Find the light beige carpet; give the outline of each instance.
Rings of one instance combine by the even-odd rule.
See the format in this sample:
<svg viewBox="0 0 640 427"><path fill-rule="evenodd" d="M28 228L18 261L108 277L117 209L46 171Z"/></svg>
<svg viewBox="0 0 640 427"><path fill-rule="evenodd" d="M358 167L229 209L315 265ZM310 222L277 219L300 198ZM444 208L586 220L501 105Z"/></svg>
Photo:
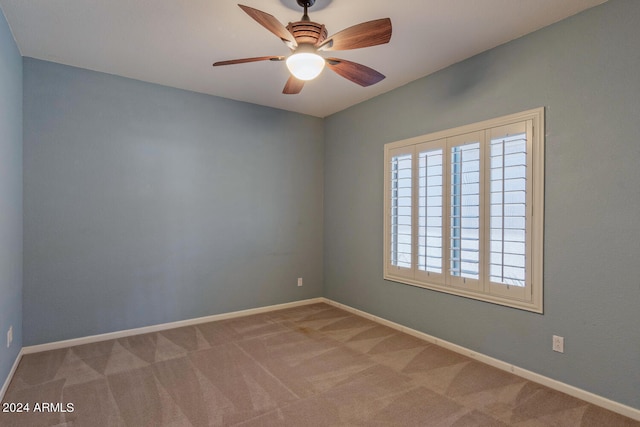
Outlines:
<svg viewBox="0 0 640 427"><path fill-rule="evenodd" d="M73 405L73 412L0 413L0 426L297 426L586 426L640 426L637 422L462 356L325 304L315 304L225 321L215 322L24 356L5 396L4 402L33 404L47 402Z"/></svg>

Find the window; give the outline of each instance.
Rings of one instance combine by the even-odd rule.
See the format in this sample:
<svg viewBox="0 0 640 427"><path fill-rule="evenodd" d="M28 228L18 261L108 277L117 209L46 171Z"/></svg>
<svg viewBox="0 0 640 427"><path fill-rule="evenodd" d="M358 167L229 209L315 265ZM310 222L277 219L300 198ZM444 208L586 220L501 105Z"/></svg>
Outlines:
<svg viewBox="0 0 640 427"><path fill-rule="evenodd" d="M544 165L544 108L528 111L407 140L385 144L384 225L384 279L542 313Z"/></svg>

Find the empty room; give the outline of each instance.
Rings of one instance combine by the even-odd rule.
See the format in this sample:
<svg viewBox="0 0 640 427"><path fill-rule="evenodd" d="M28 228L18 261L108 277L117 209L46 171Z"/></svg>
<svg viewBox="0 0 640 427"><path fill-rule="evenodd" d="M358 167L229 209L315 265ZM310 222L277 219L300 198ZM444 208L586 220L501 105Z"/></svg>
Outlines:
<svg viewBox="0 0 640 427"><path fill-rule="evenodd" d="M640 2L633 0L432 0L420 1L310 0L84 1L0 0L0 426L640 426L640 140Z"/></svg>

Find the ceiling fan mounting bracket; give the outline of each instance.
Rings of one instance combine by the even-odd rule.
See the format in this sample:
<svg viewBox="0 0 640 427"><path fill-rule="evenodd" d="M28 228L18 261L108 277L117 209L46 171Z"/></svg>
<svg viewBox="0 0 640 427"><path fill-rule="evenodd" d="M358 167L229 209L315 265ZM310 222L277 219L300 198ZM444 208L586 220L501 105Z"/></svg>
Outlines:
<svg viewBox="0 0 640 427"><path fill-rule="evenodd" d="M297 0L298 5L304 8L307 8L312 6L315 4L315 0Z"/></svg>

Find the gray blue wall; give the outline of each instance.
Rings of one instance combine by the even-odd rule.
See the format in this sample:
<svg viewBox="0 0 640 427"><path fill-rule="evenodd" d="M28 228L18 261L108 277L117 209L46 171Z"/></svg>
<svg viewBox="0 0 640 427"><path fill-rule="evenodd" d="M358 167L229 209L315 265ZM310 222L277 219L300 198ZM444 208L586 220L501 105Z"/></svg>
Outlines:
<svg viewBox="0 0 640 427"><path fill-rule="evenodd" d="M640 1L615 0L482 54L325 119L325 293L327 297L640 409L640 189ZM383 280L383 144L541 106L546 107L546 158L544 316ZM551 351L552 334L565 336L565 354Z"/></svg>
<svg viewBox="0 0 640 427"><path fill-rule="evenodd" d="M37 344L322 296L322 213L323 123L321 119L155 85L43 61L24 58L24 260L24 345ZM297 287L297 277L304 277L304 287Z"/></svg>
<svg viewBox="0 0 640 427"><path fill-rule="evenodd" d="M22 59L6 21L3 13L0 9L0 389L4 383L22 345L22 262L23 232L22 143L23 118L22 113ZM9 349L6 345L6 334L10 326L13 326L13 343Z"/></svg>

